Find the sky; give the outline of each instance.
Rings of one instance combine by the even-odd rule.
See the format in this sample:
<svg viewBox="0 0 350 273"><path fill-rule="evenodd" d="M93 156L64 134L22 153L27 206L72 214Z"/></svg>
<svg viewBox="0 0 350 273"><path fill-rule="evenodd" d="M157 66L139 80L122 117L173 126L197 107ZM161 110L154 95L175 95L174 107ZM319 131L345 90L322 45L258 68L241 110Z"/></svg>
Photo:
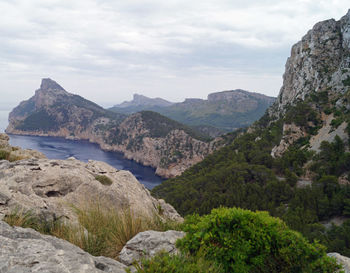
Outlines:
<svg viewBox="0 0 350 273"><path fill-rule="evenodd" d="M316 22L332 18L339 19L346 14L350 6L348 1L338 0L296 0L292 1L278 0L166 0L73 0L0 0L0 108L11 107L32 96L35 90L39 88L41 79L48 77L56 81L68 91L82 96L106 107L131 99L134 93L142 94L150 97L160 97L172 101L182 101L186 98L206 98L209 93L240 88L276 97L282 84L282 77L286 60L290 54L290 49Z"/></svg>

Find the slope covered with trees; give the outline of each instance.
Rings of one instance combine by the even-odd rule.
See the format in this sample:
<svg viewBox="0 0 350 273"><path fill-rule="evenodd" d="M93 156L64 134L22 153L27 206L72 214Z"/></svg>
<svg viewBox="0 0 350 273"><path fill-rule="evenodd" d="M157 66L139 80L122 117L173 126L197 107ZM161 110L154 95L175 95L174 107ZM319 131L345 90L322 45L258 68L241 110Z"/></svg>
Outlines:
<svg viewBox="0 0 350 273"><path fill-rule="evenodd" d="M349 63L350 49L348 36L344 34L350 30L350 12L339 21L329 20L319 23L293 47L291 56L287 62L283 85L279 96L263 117L245 132L237 135L231 144L206 157L203 161L187 170L180 176L165 182L153 190L153 195L163 198L173 205L183 215L194 213L205 214L220 206L239 207L254 210L267 210L274 216L280 217L293 229L301 232L310 239L317 239L326 245L329 251L336 251L350 256L350 212L350 155L349 151L350 115Z"/></svg>

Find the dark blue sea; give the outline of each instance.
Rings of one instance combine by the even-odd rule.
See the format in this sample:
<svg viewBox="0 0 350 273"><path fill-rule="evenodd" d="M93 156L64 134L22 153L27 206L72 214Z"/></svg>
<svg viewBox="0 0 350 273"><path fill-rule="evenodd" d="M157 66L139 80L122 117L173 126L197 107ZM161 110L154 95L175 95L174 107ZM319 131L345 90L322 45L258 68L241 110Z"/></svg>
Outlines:
<svg viewBox="0 0 350 273"><path fill-rule="evenodd" d="M42 152L50 159L66 159L69 157L74 157L79 160L86 162L90 159L106 162L117 169L130 171L137 179L149 189L151 189L162 182L162 178L156 175L154 168L146 167L131 160L125 159L121 153L104 151L100 149L98 145L85 141L81 141L67 140L63 138L51 137L27 136L10 135L10 144L14 146L19 146L23 148L32 149Z"/></svg>

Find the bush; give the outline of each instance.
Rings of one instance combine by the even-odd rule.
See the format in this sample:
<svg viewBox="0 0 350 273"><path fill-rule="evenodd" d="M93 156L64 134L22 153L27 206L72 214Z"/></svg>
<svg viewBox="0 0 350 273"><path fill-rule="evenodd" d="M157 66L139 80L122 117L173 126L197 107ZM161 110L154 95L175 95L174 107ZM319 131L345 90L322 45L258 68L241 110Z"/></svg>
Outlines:
<svg viewBox="0 0 350 273"><path fill-rule="evenodd" d="M325 247L317 243L309 243L300 233L290 230L282 220L272 217L266 212L256 212L235 208L222 208L212 210L211 214L200 217L197 214L187 218L184 225L184 230L188 233L185 237L177 242L177 246L185 253L193 255L202 253L207 260L215 262L223 266L225 272L239 273L250 272L334 272L340 268L335 261L326 256Z"/></svg>
<svg viewBox="0 0 350 273"><path fill-rule="evenodd" d="M225 273L221 267L210 261L208 261L199 256L197 257L193 257L189 255L172 255L168 253L160 253L148 260L142 260L140 264L135 264L136 272L139 273L196 273ZM126 272L132 272L129 268Z"/></svg>
<svg viewBox="0 0 350 273"><path fill-rule="evenodd" d="M110 178L104 175L98 175L94 178L97 180L102 184L104 185L108 185L108 186L112 184L113 182Z"/></svg>

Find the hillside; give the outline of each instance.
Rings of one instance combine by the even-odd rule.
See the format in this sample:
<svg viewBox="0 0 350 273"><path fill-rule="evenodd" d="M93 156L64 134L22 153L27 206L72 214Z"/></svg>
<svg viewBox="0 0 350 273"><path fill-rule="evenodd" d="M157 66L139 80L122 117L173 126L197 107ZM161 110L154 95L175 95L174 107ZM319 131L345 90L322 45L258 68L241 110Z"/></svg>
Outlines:
<svg viewBox="0 0 350 273"><path fill-rule="evenodd" d="M221 145L221 139L211 141L194 130L180 123L156 113L147 111L133 114L129 116L106 110L96 104L76 95L67 92L58 84L50 79L43 79L40 88L36 91L34 96L28 100L20 103L9 115L9 125L5 132L13 134L48 136L56 136L79 140L83 139L99 144L103 149L122 152L129 159L133 159L142 164L156 168L157 174L166 177L172 177L182 173L187 168L200 161L208 154Z"/></svg>
<svg viewBox="0 0 350 273"><path fill-rule="evenodd" d="M184 102L167 105L155 104L143 103L136 104L135 99L131 102L117 105L109 110L122 113L131 113L146 110L154 111L184 124L198 128L203 132L207 132L210 135L214 136L240 128L248 126L262 116L267 108L274 102L275 98L270 97L260 94L237 89L237 90L219 92L209 94L207 100L197 99L186 99Z"/></svg>
<svg viewBox="0 0 350 273"><path fill-rule="evenodd" d="M261 119L233 141L231 145L222 148L189 169L180 176L165 182L153 189L153 194L166 200L173 205L183 215L195 212L202 214L208 213L212 208L222 206L247 208L253 210L266 210L286 221L290 227L301 232L310 239L318 239L328 247L328 251L337 251L346 255L350 255L350 219L350 184L349 180L350 170L349 136L350 130L350 67L349 63L350 49L350 11L337 22L333 19L318 23L296 44L292 48L291 55L287 61L283 84L279 95L275 103Z"/></svg>

